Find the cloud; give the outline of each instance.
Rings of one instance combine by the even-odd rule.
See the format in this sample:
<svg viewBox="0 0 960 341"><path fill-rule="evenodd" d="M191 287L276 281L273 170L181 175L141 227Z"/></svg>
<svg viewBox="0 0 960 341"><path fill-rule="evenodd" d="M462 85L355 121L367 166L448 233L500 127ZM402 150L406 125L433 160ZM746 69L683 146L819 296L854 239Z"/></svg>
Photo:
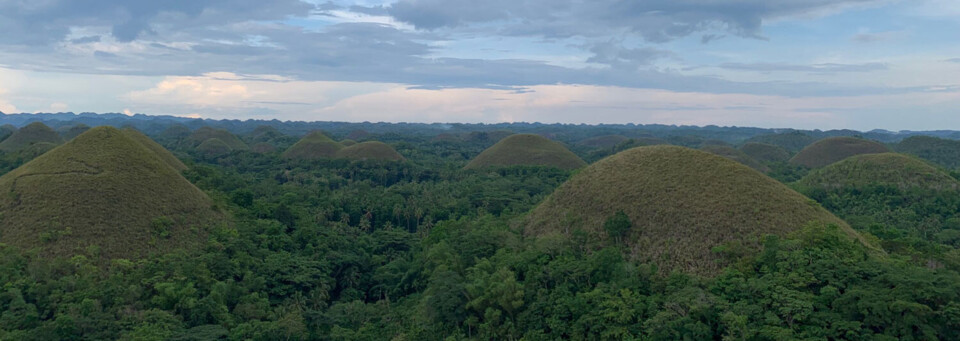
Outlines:
<svg viewBox="0 0 960 341"><path fill-rule="evenodd" d="M947 62L956 63L960 63L960 58L954 58L945 60Z"/></svg>
<svg viewBox="0 0 960 341"><path fill-rule="evenodd" d="M799 72L822 73L855 72L869 72L889 69L887 65L882 63L848 64L827 63L807 65L776 63L725 63L718 66L725 69L764 72Z"/></svg>
<svg viewBox="0 0 960 341"><path fill-rule="evenodd" d="M594 55L586 60L586 62L602 64L621 69L635 69L641 66L646 66L659 59L673 55L671 52L663 50L648 47L636 48L626 48L620 43L612 41L594 44L588 48Z"/></svg>
<svg viewBox="0 0 960 341"><path fill-rule="evenodd" d="M7 113L18 113L19 111L16 106L12 104L7 100L2 97L9 91L3 88L0 88L0 112Z"/></svg>
<svg viewBox="0 0 960 341"><path fill-rule="evenodd" d="M1 43L27 45L45 45L63 40L74 26L108 26L110 33L117 41L129 42L148 34L169 33L204 26L219 26L258 20L278 20L293 16L307 16L316 6L300 0L261 1L257 0L181 1L124 1L102 0L76 1L72 0L48 0L44 1L0 1L0 31L5 32L0 37Z"/></svg>
<svg viewBox="0 0 960 341"><path fill-rule="evenodd" d="M581 1L569 0L533 0L529 1L497 0L479 1L469 0L400 0L388 7L388 12L399 20L427 30L459 28L497 22L501 26L492 30L506 34L557 37L586 36L606 36L613 32L627 32L641 36L648 41L663 42L706 31L723 31L740 36L758 38L762 36L761 27L765 20L785 17L813 15L854 5L874 4L877 0L781 0L777 1L759 0L718 1L714 0L656 0L634 1L610 0Z"/></svg>
<svg viewBox="0 0 960 341"><path fill-rule="evenodd" d="M886 32L878 32L874 33L866 32L859 33L853 36L851 40L858 43L871 43L878 42L887 41L899 38L905 35L904 32L898 31L888 31Z"/></svg>

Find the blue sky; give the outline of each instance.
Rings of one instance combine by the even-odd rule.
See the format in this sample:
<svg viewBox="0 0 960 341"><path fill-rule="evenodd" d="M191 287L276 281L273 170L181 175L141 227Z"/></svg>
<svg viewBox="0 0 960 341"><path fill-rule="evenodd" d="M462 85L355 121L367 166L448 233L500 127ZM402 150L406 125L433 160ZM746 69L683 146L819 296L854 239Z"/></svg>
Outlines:
<svg viewBox="0 0 960 341"><path fill-rule="evenodd" d="M484 122L645 123L814 128L892 129L960 129L960 0L526 0L394 0L390 1L222 0L190 1L49 0L41 1L0 0L0 112L124 112L213 118L417 122Z"/></svg>

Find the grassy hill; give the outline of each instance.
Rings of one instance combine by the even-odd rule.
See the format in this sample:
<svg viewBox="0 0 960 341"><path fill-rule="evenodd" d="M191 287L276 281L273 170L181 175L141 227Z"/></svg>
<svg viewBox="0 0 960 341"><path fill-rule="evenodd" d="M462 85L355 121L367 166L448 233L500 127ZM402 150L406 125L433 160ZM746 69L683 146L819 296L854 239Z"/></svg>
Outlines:
<svg viewBox="0 0 960 341"><path fill-rule="evenodd" d="M582 167L587 164L561 144L538 135L530 134L516 134L504 138L491 147L483 151L467 165L464 169L475 169L489 167L521 165L531 165L550 166L565 169L574 169Z"/></svg>
<svg viewBox="0 0 960 341"><path fill-rule="evenodd" d="M762 162L784 162L789 160L792 154L782 147L770 144L753 142L749 142L740 147L740 151L741 151L755 160Z"/></svg>
<svg viewBox="0 0 960 341"><path fill-rule="evenodd" d="M763 173L769 172L770 168L766 166L739 150L729 146L719 145L706 145L698 149L712 154L724 157L731 160L736 161Z"/></svg>
<svg viewBox="0 0 960 341"><path fill-rule="evenodd" d="M878 142L854 137L833 137L820 140L806 147L796 155L789 161L791 164L803 166L810 168L819 168L837 162L854 155L891 152L888 147Z"/></svg>
<svg viewBox="0 0 960 341"><path fill-rule="evenodd" d="M77 136L90 129L90 126L81 123L76 125L65 127L58 129L58 132L65 141L69 141Z"/></svg>
<svg viewBox="0 0 960 341"><path fill-rule="evenodd" d="M0 151L7 152L13 152L23 150L37 143L51 143L59 146L63 141L61 136L48 126L39 122L35 122L19 129L1 143L0 141Z"/></svg>
<svg viewBox="0 0 960 341"><path fill-rule="evenodd" d="M204 141L198 146L196 148L197 152L198 152L205 157L212 158L222 156L227 154L234 150L225 142L217 138L211 138Z"/></svg>
<svg viewBox="0 0 960 341"><path fill-rule="evenodd" d="M198 245L204 240L201 227L222 221L225 216L212 208L212 201L154 152L119 130L111 127L96 127L67 143L0 177L0 228L0 241L25 249L40 248L42 255L67 256L96 247L104 258L135 258L151 252Z"/></svg>
<svg viewBox="0 0 960 341"><path fill-rule="evenodd" d="M153 140L136 129L130 128L125 128L121 130L126 136L140 143L155 153L169 165L176 170L181 172L189 168L168 150Z"/></svg>
<svg viewBox="0 0 960 341"><path fill-rule="evenodd" d="M717 261L722 257L710 250L721 245L739 244L749 250L757 250L762 236L770 234L786 235L811 222L837 224L854 237L859 237L844 222L788 187L742 164L701 151L675 146L651 146L631 149L601 160L579 172L561 186L526 217L524 234L540 236L554 234L569 235L578 229L612 240L603 226L622 211L628 219L630 225L621 238L633 258L656 264L662 273L675 269L701 274L713 274L725 265Z"/></svg>
<svg viewBox="0 0 960 341"><path fill-rule="evenodd" d="M384 143L377 141L369 141L348 146L338 151L335 157L357 160L375 160L398 161L404 160L403 156L398 153L393 147Z"/></svg>
<svg viewBox="0 0 960 341"><path fill-rule="evenodd" d="M1 126L0 127L0 142L1 142L10 136L19 129L15 128L17 127L10 124L5 124Z"/></svg>
<svg viewBox="0 0 960 341"><path fill-rule="evenodd" d="M228 131L223 129L216 129L209 127L201 127L195 131L188 137L184 141L188 146L197 147L204 142L211 139L218 139L229 146L231 150L247 150L248 146L241 140L239 138Z"/></svg>
<svg viewBox="0 0 960 341"><path fill-rule="evenodd" d="M793 153L797 152L808 146L816 141L816 138L810 136L798 131L791 131L789 132L755 136L750 138L745 142L752 142L769 144L781 147Z"/></svg>
<svg viewBox="0 0 960 341"><path fill-rule="evenodd" d="M955 140L951 140L928 136L914 136L904 139L893 147L898 152L913 155L937 164L950 169L955 169L960 167L960 141Z"/></svg>
<svg viewBox="0 0 960 341"><path fill-rule="evenodd" d="M269 143L264 142L260 142L253 145L251 148L252 151L258 153L272 153L276 151L277 150L276 146L273 145Z"/></svg>
<svg viewBox="0 0 960 341"><path fill-rule="evenodd" d="M879 185L896 187L901 189L916 188L921 188L937 190L955 190L960 189L960 184L952 177L941 170L923 161L907 155L892 153L857 155L819 169L812 171L800 181L801 186L817 187L825 189L860 188Z"/></svg>
<svg viewBox="0 0 960 341"><path fill-rule="evenodd" d="M316 131L308 134L295 144L286 150L282 155L284 158L295 159L310 160L326 158L335 158L337 153L343 146L325 135L322 132Z"/></svg>
<svg viewBox="0 0 960 341"><path fill-rule="evenodd" d="M357 141L355 141L350 139L346 139L339 142L340 144L346 147L351 146L357 144Z"/></svg>
<svg viewBox="0 0 960 341"><path fill-rule="evenodd" d="M621 135L607 135L603 136L599 136L586 139L579 142L580 145L596 148L611 148L615 147L620 144L630 139L626 137Z"/></svg>

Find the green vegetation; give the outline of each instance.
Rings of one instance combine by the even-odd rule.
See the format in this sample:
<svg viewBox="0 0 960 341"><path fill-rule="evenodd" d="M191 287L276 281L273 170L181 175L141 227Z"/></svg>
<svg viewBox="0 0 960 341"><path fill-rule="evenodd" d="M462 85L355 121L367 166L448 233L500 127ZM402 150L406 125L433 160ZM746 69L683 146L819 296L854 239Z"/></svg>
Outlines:
<svg viewBox="0 0 960 341"><path fill-rule="evenodd" d="M72 125L74 126L63 127L59 130L59 134L62 136L63 140L68 141L72 139L86 131L90 129L88 125L80 123L82 124Z"/></svg>
<svg viewBox="0 0 960 341"><path fill-rule="evenodd" d="M204 141L196 147L196 151L202 155L207 158L214 158L226 155L234 150L225 142L217 138L211 138Z"/></svg>
<svg viewBox="0 0 960 341"><path fill-rule="evenodd" d="M10 136L15 132L17 131L17 127L10 124L5 124L1 126L0 127L0 142L1 142Z"/></svg>
<svg viewBox="0 0 960 341"><path fill-rule="evenodd" d="M273 145L269 143L263 142L262 142L254 144L251 148L251 151L258 153L271 153L276 152L277 148Z"/></svg>
<svg viewBox="0 0 960 341"><path fill-rule="evenodd" d="M590 147L599 148L614 148L619 144L630 139L621 135L606 135L586 139L579 142L579 144Z"/></svg>
<svg viewBox="0 0 960 341"><path fill-rule="evenodd" d="M339 150L336 154L336 158L343 158L355 160L372 160L395 161L402 161L405 159L392 147L384 143L376 141L368 141L362 143L351 145Z"/></svg>
<svg viewBox="0 0 960 341"><path fill-rule="evenodd" d="M124 128L122 131L126 136L140 143L152 151L174 169L181 172L187 169L188 167L169 151L159 144L136 129L130 128Z"/></svg>
<svg viewBox="0 0 960 341"><path fill-rule="evenodd" d="M339 150L343 148L343 146L325 135L321 132L315 131L308 134L295 144L288 149L282 154L284 158L303 160L310 160L334 158Z"/></svg>
<svg viewBox="0 0 960 341"><path fill-rule="evenodd" d="M738 162L756 170L765 173L770 171L770 168L766 166L739 150L729 146L712 144L710 145L706 145L700 148L700 150L716 155Z"/></svg>
<svg viewBox="0 0 960 341"><path fill-rule="evenodd" d="M491 147L485 150L472 160L465 168L470 169L477 169L489 167L496 167L520 165L543 166L556 167L562 169L574 169L582 167L587 164L561 144L538 135L532 134L515 134L501 140Z"/></svg>
<svg viewBox="0 0 960 341"><path fill-rule="evenodd" d="M630 219L632 227L624 238L631 256L639 261L655 263L662 273L677 269L699 274L717 274L725 265L718 254L711 252L714 248L732 245L754 252L759 249L762 237L769 234L785 236L812 222L838 225L854 236L845 223L817 205L810 205L809 199L770 178L736 162L700 151L674 146L653 146L635 148L604 159L579 172L559 188L542 204L531 213L525 225L526 234L548 237L553 234L560 234L568 238L579 233L604 235L599 226L622 210Z"/></svg>
<svg viewBox="0 0 960 341"><path fill-rule="evenodd" d="M209 127L200 127L183 141L189 146L196 147L202 143L212 139L217 139L229 146L231 150L247 150L248 146L236 136L224 129L216 129ZM171 133L177 133L175 131Z"/></svg>
<svg viewBox="0 0 960 341"><path fill-rule="evenodd" d="M0 223L3 242L26 249L39 248L42 255L68 256L78 252L88 255L95 247L95 255L103 259L141 257L150 252L194 245L203 235L199 228L220 220L224 216L211 208L212 201L154 152L115 128L99 127L88 131L69 142L0 177ZM157 218L168 218L173 222L167 232L169 238L155 238L150 224Z"/></svg>
<svg viewBox="0 0 960 341"><path fill-rule="evenodd" d="M791 153L785 149L779 146L764 143L748 142L741 146L740 150L744 153L757 161L770 163L771 162L787 162L791 157Z"/></svg>
<svg viewBox="0 0 960 341"><path fill-rule="evenodd" d="M7 152L14 152L26 149L34 144L41 143L51 143L57 145L63 142L59 134L45 124L39 122L35 122L21 128L0 143L0 151Z"/></svg>
<svg viewBox="0 0 960 341"><path fill-rule="evenodd" d="M349 139L346 139L339 142L340 144L346 147L351 146L357 144L357 142L353 140Z"/></svg>
<svg viewBox="0 0 960 341"><path fill-rule="evenodd" d="M881 143L864 139L851 137L833 137L820 140L808 146L801 151L790 160L790 164L813 168L820 168L847 158L854 155L891 152L889 148Z"/></svg>
<svg viewBox="0 0 960 341"><path fill-rule="evenodd" d="M960 271L960 200L960 183L943 171L913 157L899 154L886 153L855 156L818 170L813 171L796 184L799 190L818 201L826 208L848 221L855 228L880 237L884 249L909 258L918 265L936 268L945 266Z"/></svg>
<svg viewBox="0 0 960 341"><path fill-rule="evenodd" d="M783 148L790 152L795 153L803 149L817 140L817 139L799 131L791 131L789 132L756 136L750 138L746 142L751 142L768 144L778 146Z"/></svg>
<svg viewBox="0 0 960 341"><path fill-rule="evenodd" d="M856 155L820 169L814 170L800 181L801 186L818 187L826 189L852 188L865 188L871 186L887 186L901 189L920 188L939 190L960 190L960 183L948 174L925 162L910 156L893 153L872 154Z"/></svg>
<svg viewBox="0 0 960 341"><path fill-rule="evenodd" d="M644 126L500 125L427 125L183 120L170 135L169 124L132 123L191 166L180 174L129 135L99 127L15 170L49 168L66 174L35 173L14 181L16 189L28 184L46 203L9 211L0 205L0 340L818 340L960 340L960 191L952 189L942 171L901 155L860 155L817 171L779 161L767 163L776 179L793 182L807 175L828 187L791 183L811 200L741 164L696 150L667 146L635 148L575 171L535 165L466 170L462 166L511 130L536 133L569 143L600 135L657 136L697 148L713 140L739 143L765 130L753 128ZM286 159L280 153L240 150L208 158L184 142L190 130L208 123L239 133L249 145L263 143L283 151L300 140L292 135L322 128L337 137L363 129L407 158L405 162L363 162L333 157ZM33 216L28 230L38 246L11 243L7 219ZM29 161L32 156L24 152L0 153L0 173ZM632 142L610 148L570 147L585 159L596 160ZM95 230L75 223L75 216L99 217ZM210 217L213 223L184 224L183 216ZM850 132L810 132L820 137ZM7 189L4 204L19 195ZM105 250L126 254L119 258L106 255ZM197 204L172 213L196 198ZM862 233L856 235L837 216ZM86 138L99 130L104 138Z"/></svg>
<svg viewBox="0 0 960 341"><path fill-rule="evenodd" d="M925 136L911 136L894 145L894 149L898 152L913 155L950 169L957 169L960 165L960 141L943 139L935 137Z"/></svg>

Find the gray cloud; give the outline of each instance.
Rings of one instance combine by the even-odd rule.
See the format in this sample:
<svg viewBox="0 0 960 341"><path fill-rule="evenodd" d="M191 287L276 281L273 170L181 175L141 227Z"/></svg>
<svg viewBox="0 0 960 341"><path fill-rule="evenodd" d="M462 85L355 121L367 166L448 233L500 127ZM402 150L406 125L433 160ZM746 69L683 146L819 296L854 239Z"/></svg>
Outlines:
<svg viewBox="0 0 960 341"><path fill-rule="evenodd" d="M616 42L612 41L597 43L590 46L588 50L595 55L587 59L587 63L595 63L608 65L615 68L622 69L635 69L639 67L648 65L657 60L665 57L672 56L672 52L647 47L639 48L627 48Z"/></svg>
<svg viewBox="0 0 960 341"><path fill-rule="evenodd" d="M254 20L277 20L292 16L306 16L316 7L300 0L263 1L259 0L175 0L153 1L75 0L23 1L3 0L0 4L0 31L4 32L0 37L0 43L27 45L45 45L62 40L70 31L71 26L110 26L112 36L122 42L134 40L148 33L154 33L159 29L168 31L205 25L219 25Z"/></svg>
<svg viewBox="0 0 960 341"><path fill-rule="evenodd" d="M960 58L951 58L953 59L949 59L945 60L946 62L959 63L960 63Z"/></svg>
<svg viewBox="0 0 960 341"><path fill-rule="evenodd" d="M718 66L725 69L764 72L778 72L782 71L793 72L827 73L848 72L866 72L884 70L888 69L887 65L882 63L848 64L842 64L830 63L806 65L771 63L726 63Z"/></svg>
<svg viewBox="0 0 960 341"><path fill-rule="evenodd" d="M612 0L579 1L569 0L533 0L529 1L499 0L476 1L472 0L399 0L388 8L389 13L397 19L414 25L418 28L430 30L445 28L456 28L475 24L495 22L503 26L495 30L503 34L565 37L578 36L603 36L615 32L628 32L639 35L651 42L663 42L687 36L699 32L720 30L744 37L761 38L761 23L767 19L795 15L802 15L848 5L876 2L878 0L747 0L727 1L705 0L646 0L642 1Z"/></svg>

